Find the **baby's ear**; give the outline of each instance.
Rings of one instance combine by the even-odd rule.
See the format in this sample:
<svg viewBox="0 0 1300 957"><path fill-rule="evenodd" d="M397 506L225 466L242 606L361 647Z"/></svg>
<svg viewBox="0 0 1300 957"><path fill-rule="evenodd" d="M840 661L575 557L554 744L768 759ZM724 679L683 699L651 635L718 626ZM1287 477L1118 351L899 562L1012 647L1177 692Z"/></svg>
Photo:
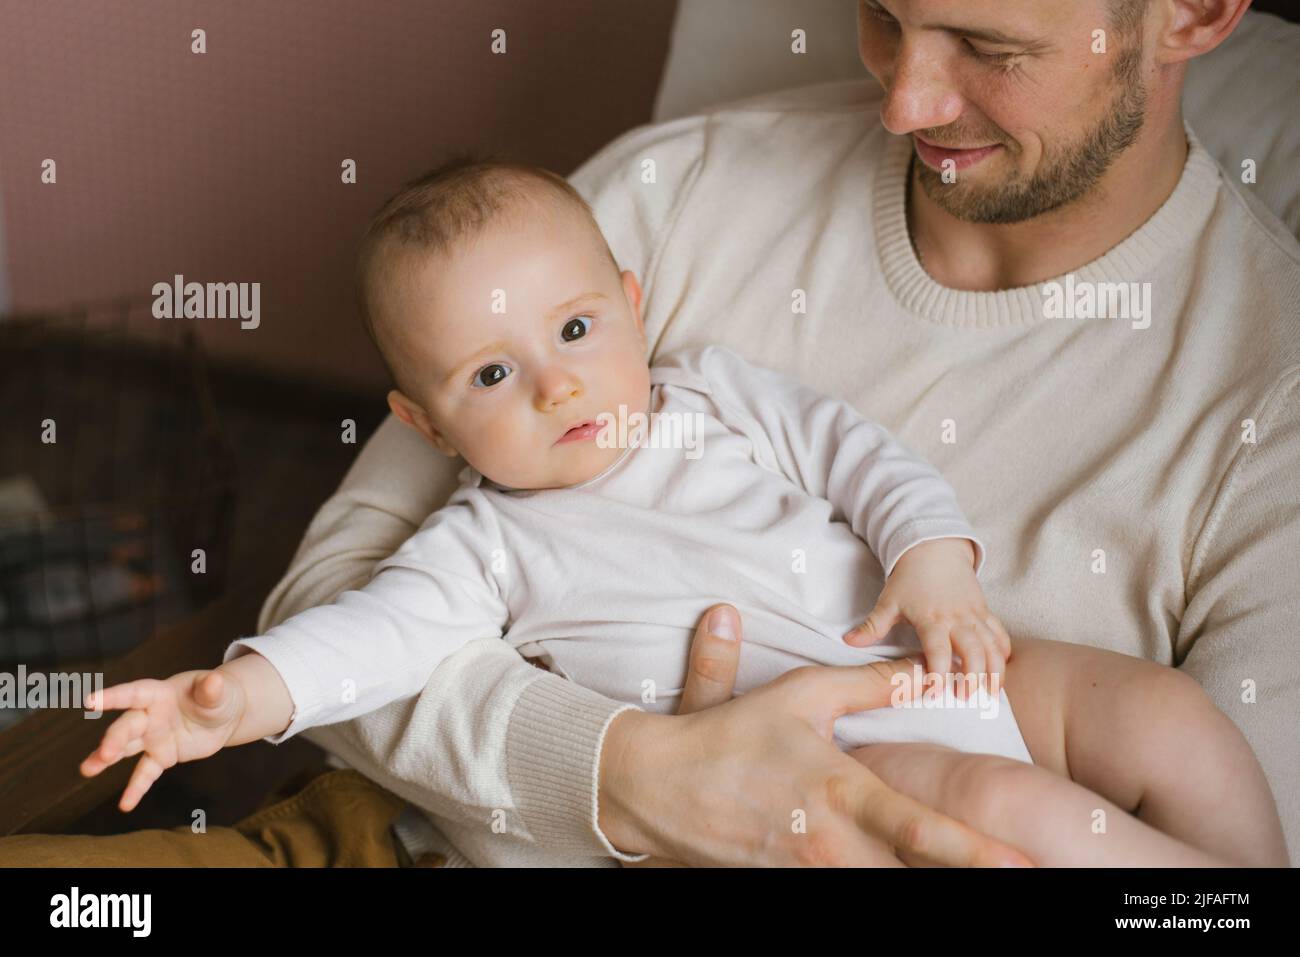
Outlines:
<svg viewBox="0 0 1300 957"><path fill-rule="evenodd" d="M437 450L450 457L456 457L458 452L433 425L425 410L398 390L394 389L389 391L387 399L391 412L408 426L421 434Z"/></svg>
<svg viewBox="0 0 1300 957"><path fill-rule="evenodd" d="M641 313L643 291L634 272L630 270L624 270L621 275L625 295L633 307L633 311L639 317Z"/></svg>

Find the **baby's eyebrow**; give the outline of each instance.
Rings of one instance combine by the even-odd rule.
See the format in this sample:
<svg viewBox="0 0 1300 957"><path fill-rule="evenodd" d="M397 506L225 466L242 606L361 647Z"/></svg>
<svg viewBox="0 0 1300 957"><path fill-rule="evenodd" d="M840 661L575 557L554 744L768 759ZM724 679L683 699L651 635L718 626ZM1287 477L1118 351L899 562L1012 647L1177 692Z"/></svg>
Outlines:
<svg viewBox="0 0 1300 957"><path fill-rule="evenodd" d="M483 348L453 368L442 380L441 386L445 388L468 366L478 361L485 355L504 350L505 346L503 342L497 341ZM552 320L581 304L599 301L607 301L607 297L602 293L592 291L580 295L549 310L546 317L548 321Z"/></svg>
<svg viewBox="0 0 1300 957"><path fill-rule="evenodd" d="M603 301L607 298L601 293L592 291L582 294L572 299L553 308L548 314L547 318L552 319L557 317L561 314L585 302Z"/></svg>
<svg viewBox="0 0 1300 957"><path fill-rule="evenodd" d="M503 350L505 343L498 341L480 350L453 368L442 380L441 385L444 388L450 385L453 379L459 376L465 368L480 360L485 355Z"/></svg>

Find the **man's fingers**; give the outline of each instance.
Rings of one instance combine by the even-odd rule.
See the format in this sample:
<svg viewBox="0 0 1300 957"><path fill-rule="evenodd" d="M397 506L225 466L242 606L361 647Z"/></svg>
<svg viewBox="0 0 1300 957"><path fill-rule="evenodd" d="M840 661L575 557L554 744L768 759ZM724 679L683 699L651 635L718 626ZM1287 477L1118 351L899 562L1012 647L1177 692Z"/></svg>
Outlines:
<svg viewBox="0 0 1300 957"><path fill-rule="evenodd" d="M843 833L837 837L836 845L840 852L837 856L837 865L850 867L899 868L907 866L889 845L872 835L865 833L852 822L847 822L843 829Z"/></svg>
<svg viewBox="0 0 1300 957"><path fill-rule="evenodd" d="M687 675L677 714L686 714L706 709L730 700L733 695L740 654L741 626L739 613L730 605L715 605L705 613L697 627L691 648Z"/></svg>
<svg viewBox="0 0 1300 957"><path fill-rule="evenodd" d="M623 868L659 868L663 867L682 868L688 866L674 860L666 858L662 858L650 857L643 861L633 862L622 862Z"/></svg>
<svg viewBox="0 0 1300 957"><path fill-rule="evenodd" d="M912 866L920 865L970 867L1032 866L1032 862L1020 852L924 805L912 798L891 789L864 768L862 793L852 810L860 828L894 847L897 857Z"/></svg>
<svg viewBox="0 0 1300 957"><path fill-rule="evenodd" d="M808 666L792 673L806 691L807 716L833 720L841 715L879 708L907 700L919 692L913 685L913 674L919 663L908 659L897 659L861 665L835 666Z"/></svg>

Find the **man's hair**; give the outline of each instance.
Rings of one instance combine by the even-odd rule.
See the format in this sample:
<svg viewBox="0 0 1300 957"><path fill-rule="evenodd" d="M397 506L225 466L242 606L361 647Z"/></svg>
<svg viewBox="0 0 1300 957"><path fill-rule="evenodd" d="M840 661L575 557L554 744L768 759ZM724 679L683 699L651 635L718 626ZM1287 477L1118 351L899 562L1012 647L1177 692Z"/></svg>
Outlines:
<svg viewBox="0 0 1300 957"><path fill-rule="evenodd" d="M1109 19L1112 25L1123 37L1134 31L1145 15L1148 0L1107 0Z"/></svg>
<svg viewBox="0 0 1300 957"><path fill-rule="evenodd" d="M377 262L382 246L395 244L433 255L450 250L479 233L505 213L526 208L547 195L578 210L589 219L616 273L619 269L587 202L566 180L545 168L478 151L460 151L402 186L372 218L357 247L354 281L356 300L364 328L385 361L391 376L403 391L406 384L394 356L376 328L373 293Z"/></svg>

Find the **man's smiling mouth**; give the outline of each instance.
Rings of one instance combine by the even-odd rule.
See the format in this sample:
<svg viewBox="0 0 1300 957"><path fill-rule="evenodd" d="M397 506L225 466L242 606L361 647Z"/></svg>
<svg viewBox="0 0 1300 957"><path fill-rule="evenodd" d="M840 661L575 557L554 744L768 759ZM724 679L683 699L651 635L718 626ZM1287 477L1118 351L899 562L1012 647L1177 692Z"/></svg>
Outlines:
<svg viewBox="0 0 1300 957"><path fill-rule="evenodd" d="M945 162L951 161L953 169L958 170L973 166L1001 148L1001 144L970 147L961 147L939 146L913 133L915 148L920 159L928 166L943 172Z"/></svg>

